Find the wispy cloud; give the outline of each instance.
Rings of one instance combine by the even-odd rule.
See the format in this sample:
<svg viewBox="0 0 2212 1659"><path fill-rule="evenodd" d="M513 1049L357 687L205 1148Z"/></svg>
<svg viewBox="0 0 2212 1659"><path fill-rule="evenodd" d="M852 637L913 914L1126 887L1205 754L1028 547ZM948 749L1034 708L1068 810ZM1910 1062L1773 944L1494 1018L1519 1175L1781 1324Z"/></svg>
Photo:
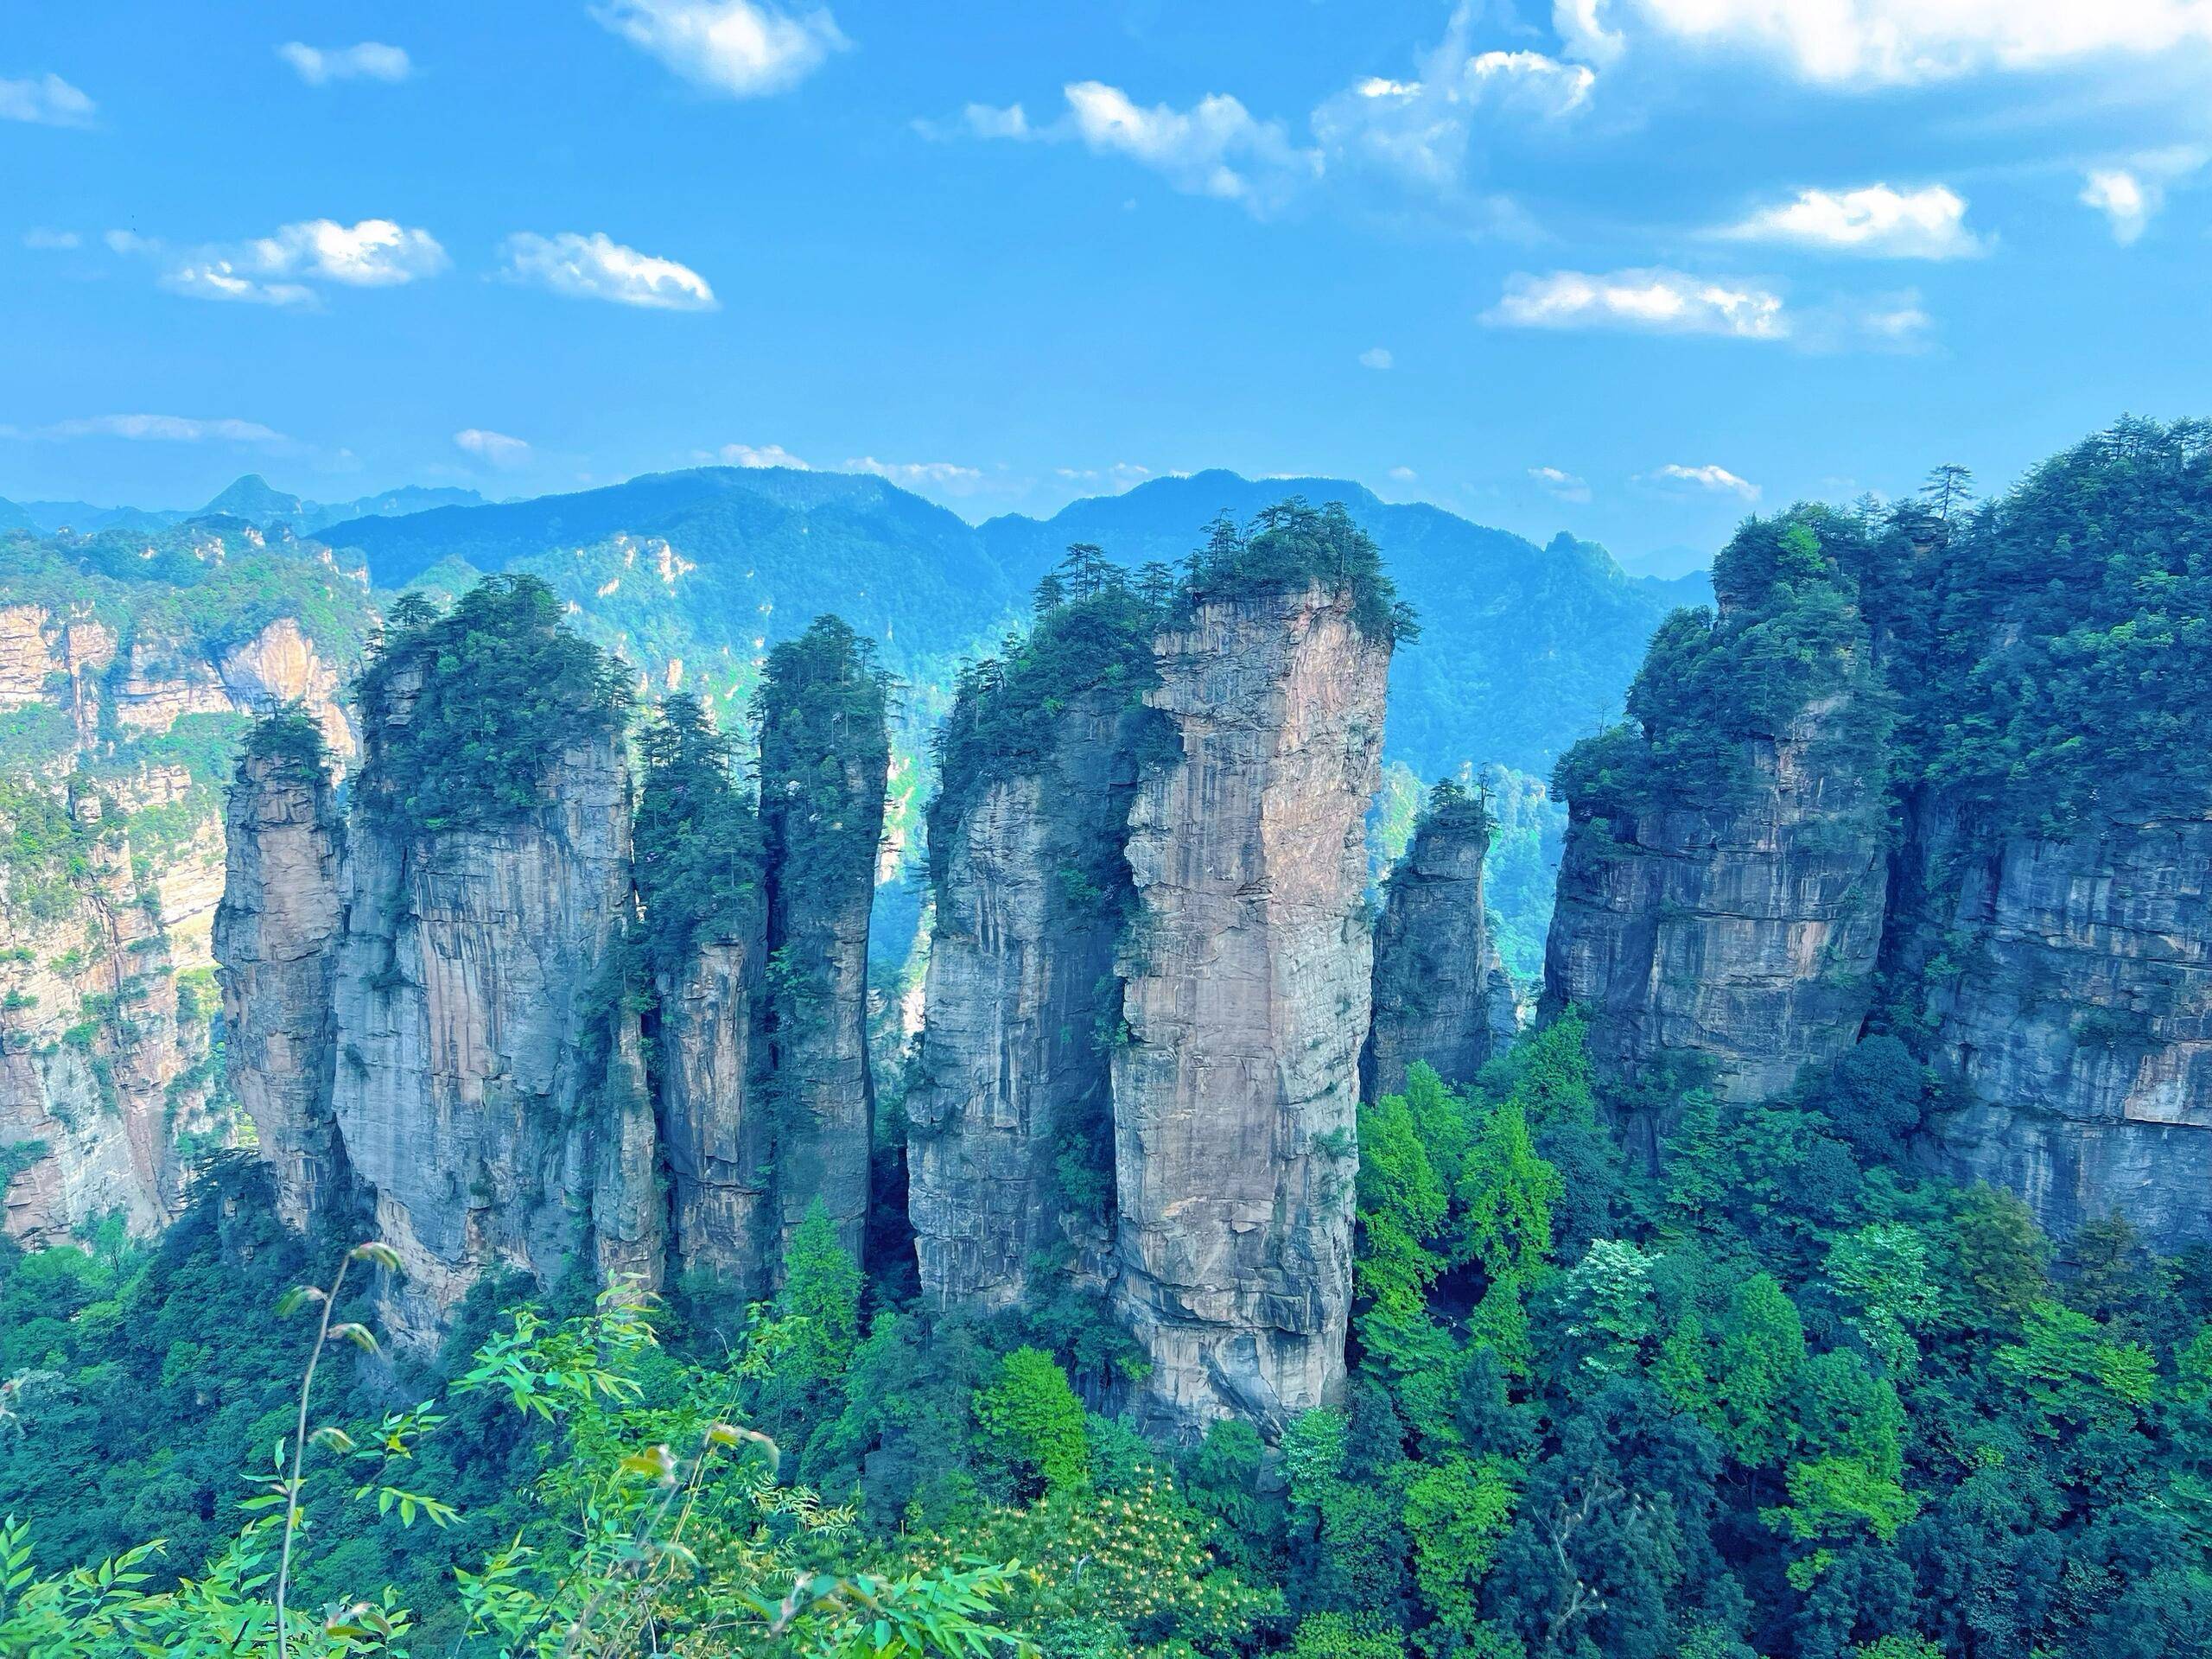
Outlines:
<svg viewBox="0 0 2212 1659"><path fill-rule="evenodd" d="M1592 499L1592 492L1586 480L1559 467L1549 466L1535 466L1527 469L1529 476L1555 499L1572 504L1586 504Z"/></svg>
<svg viewBox="0 0 2212 1659"><path fill-rule="evenodd" d="M886 462L871 456L847 459L844 470L874 474L909 489L934 488L947 493L965 494L983 486L986 476L979 469L948 462Z"/></svg>
<svg viewBox="0 0 2212 1659"><path fill-rule="evenodd" d="M1827 251L1883 257L1940 260L1974 256L1985 251L1985 243L1965 226L1967 201L1948 188L1938 184L1901 191L1884 182L1847 190L1805 189L1789 201L1762 208L1721 233L1734 239L1782 243Z"/></svg>
<svg viewBox="0 0 2212 1659"><path fill-rule="evenodd" d="M92 124L97 107L91 97L56 74L49 73L23 79L0 78L0 119L63 127L86 127Z"/></svg>
<svg viewBox="0 0 2212 1659"><path fill-rule="evenodd" d="M1544 124L1573 116L1589 105L1598 78L1590 67L1525 49L1477 49L1472 40L1476 8L1465 3L1456 8L1438 45L1421 55L1416 74L1404 79L1370 75L1320 104L1313 112L1312 125L1318 140L1332 156L1376 165L1426 189L1453 189L1461 180L1478 124L1500 115Z"/></svg>
<svg viewBox="0 0 2212 1659"><path fill-rule="evenodd" d="M524 440L487 429L470 427L453 434L454 446L497 469L510 470L527 464L531 458L531 446Z"/></svg>
<svg viewBox="0 0 2212 1659"><path fill-rule="evenodd" d="M334 81L365 79L395 84L408 78L414 66L404 49L379 42L365 41L342 48L315 48L296 41L278 45L275 52L309 86L322 86Z"/></svg>
<svg viewBox="0 0 2212 1659"><path fill-rule="evenodd" d="M1386 347L1376 346L1362 352L1357 359L1362 365L1371 370L1386 371L1393 367L1395 359L1392 352Z"/></svg>
<svg viewBox="0 0 2212 1659"><path fill-rule="evenodd" d="M610 0L590 9L595 20L683 78L710 92L734 98L756 97L787 90L818 68L829 55L849 45L826 7L793 12L753 0Z"/></svg>
<svg viewBox="0 0 2212 1659"><path fill-rule="evenodd" d="M715 310L718 303L708 282L694 270L673 260L648 255L614 242L604 233L563 232L550 236L519 232L505 240L502 274L510 280L542 287L569 297L591 298L640 308L687 311Z"/></svg>
<svg viewBox="0 0 2212 1659"><path fill-rule="evenodd" d="M2078 200L2104 214L2114 240L2124 246L2134 244L2164 206L2168 188L2200 171L2210 158L2205 149L2192 145L2135 154L2121 164L2088 168Z"/></svg>
<svg viewBox="0 0 2212 1659"><path fill-rule="evenodd" d="M712 456L725 465L755 469L779 467L801 471L812 470L810 463L778 444L758 446L734 442L722 445Z"/></svg>
<svg viewBox="0 0 2212 1659"><path fill-rule="evenodd" d="M1669 462L1644 475L1647 481L1700 493L1733 494L1748 502L1757 500L1762 493L1760 486L1716 464L1688 465Z"/></svg>
<svg viewBox="0 0 2212 1659"><path fill-rule="evenodd" d="M1117 491L1125 490L1154 477L1152 470L1143 466L1128 462L1118 462L1105 467L1059 467L1055 470L1058 477L1071 482L1085 484L1103 483Z"/></svg>
<svg viewBox="0 0 2212 1659"><path fill-rule="evenodd" d="M2050 70L2106 59L2140 58L2187 45L2212 43L2212 10L2197 0L2125 0L2100 5L2088 0L1555 0L1554 22L1575 54L1600 64L1645 46L1764 56L1800 79L1834 87L1873 87L1934 82L1982 73Z"/></svg>
<svg viewBox="0 0 2212 1659"><path fill-rule="evenodd" d="M1482 318L1491 326L1570 330L1599 328L1671 334L1717 335L1767 340L1786 338L1791 326L1780 296L1753 283L1701 278L1669 270L1645 269L1598 274L1563 270L1542 275L1519 273L1508 278L1502 298Z"/></svg>
<svg viewBox="0 0 2212 1659"><path fill-rule="evenodd" d="M23 246L29 250L50 251L75 250L81 245L81 237L75 232L41 227L34 227L23 233L21 239Z"/></svg>
<svg viewBox="0 0 2212 1659"><path fill-rule="evenodd" d="M149 258L159 265L163 286L194 297L306 308L321 303L315 283L353 287L394 287L441 273L451 264L443 247L427 232L385 219L363 219L350 226L326 218L285 225L269 236L241 242L173 248L162 240L112 230L104 239L117 253Z"/></svg>
<svg viewBox="0 0 2212 1659"><path fill-rule="evenodd" d="M107 438L141 442L200 443L214 442L257 446L285 446L291 441L264 424L234 418L204 419L142 413L111 415L67 419L34 428L0 426L0 437L60 440Z"/></svg>

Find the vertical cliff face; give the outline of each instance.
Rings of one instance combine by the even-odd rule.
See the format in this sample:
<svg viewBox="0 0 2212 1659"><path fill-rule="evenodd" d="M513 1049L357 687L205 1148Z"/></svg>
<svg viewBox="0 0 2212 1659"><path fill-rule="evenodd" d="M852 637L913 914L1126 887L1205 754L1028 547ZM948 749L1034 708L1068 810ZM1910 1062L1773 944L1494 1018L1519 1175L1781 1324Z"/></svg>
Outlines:
<svg viewBox="0 0 2212 1659"><path fill-rule="evenodd" d="M1942 1158L1960 1173L2013 1188L2056 1232L2118 1210L2164 1248L2212 1238L2212 801L2186 811L2104 813L2067 840L2011 836L1989 855L1953 864L1948 913L1953 938L1972 943L1929 978L1927 1002L1938 1070L1953 1082L1965 1102L1938 1117L1935 1136Z"/></svg>
<svg viewBox="0 0 2212 1659"><path fill-rule="evenodd" d="M1623 818L1577 811L1571 819L1547 957L1547 995L1555 1007L1573 1002L1587 1014L1593 1054L1625 1074L1668 1060L1689 1061L1723 1098L1761 1098L1792 1085L1804 1069L1829 1062L1854 1043L1870 1004L1887 882L1884 849L1868 810L1876 791L1853 762L1824 760L1831 707L1815 707L1774 739L1748 739L1744 751L1753 799L1727 810L1669 805Z"/></svg>
<svg viewBox="0 0 2212 1659"><path fill-rule="evenodd" d="M884 685L865 643L835 618L824 618L771 653L757 704L760 730L760 817L766 852L769 1069L772 1073L778 1254L814 1204L821 1204L856 1260L864 1251L874 1134L874 1093L866 1040L868 927L889 760Z"/></svg>
<svg viewBox="0 0 2212 1659"><path fill-rule="evenodd" d="M758 926L736 937L705 941L682 968L662 976L658 988L662 1141L670 1178L671 1271L711 1274L736 1300L757 1300L769 1292L779 1226L773 1199L775 1173L773 1123L754 1032L763 1011L765 944Z"/></svg>
<svg viewBox="0 0 2212 1659"><path fill-rule="evenodd" d="M1160 636L1158 685L1145 699L1172 723L1180 760L1147 772L1132 804L1127 853L1138 905L1124 959L1126 1039L1112 1065L1119 1226L1115 1305L1152 1362L1144 1405L1156 1420L1188 1427L1232 1414L1274 1426L1332 1397L1341 1388L1350 1285L1358 1046L1369 1023L1371 952L1360 904L1365 879L1363 817L1378 780L1389 637L1362 627L1351 594L1317 586L1295 591L1199 595L1188 619Z"/></svg>
<svg viewBox="0 0 2212 1659"><path fill-rule="evenodd" d="M0 605L0 708L12 715L0 747L0 1173L9 1233L37 1244L111 1215L139 1234L154 1231L178 1212L193 1154L230 1141L235 1120L214 1062L211 925L225 883L224 786L245 716L286 700L302 702L341 753L353 745L327 655L289 614L239 639L231 626L244 609L312 598L323 617L345 616L359 600L335 573L292 559L226 562L219 540L184 572L146 567L134 542L123 579L106 550L68 538L14 547L23 587L51 597ZM197 589L182 616L174 601L178 583Z"/></svg>
<svg viewBox="0 0 2212 1659"><path fill-rule="evenodd" d="M226 876L212 940L220 972L229 1072L241 1104L255 1126L263 1159L270 1168L280 1214L294 1228L351 1201L350 1177L332 1107L334 950L345 918L340 881L344 836L322 755L313 731L281 721L263 728L251 742L230 794L226 817Z"/></svg>
<svg viewBox="0 0 2212 1659"><path fill-rule="evenodd" d="M1491 828L1483 803L1449 785L1439 785L1403 857L1389 875L1375 939L1373 1024L1363 1064L1363 1086L1370 1098L1402 1090L1408 1065L1425 1060L1447 1082L1470 1082L1486 1062L1509 1046L1517 1029L1515 992L1490 933L1484 897L1484 864Z"/></svg>
<svg viewBox="0 0 2212 1659"><path fill-rule="evenodd" d="M499 1268L552 1282L572 1258L630 1257L635 1240L601 1230L600 1217L626 1214L625 1199L599 1192L608 1173L626 1179L632 1160L615 1147L635 1122L626 1099L608 1110L609 1080L628 1084L627 1030L610 1032L602 976L630 910L629 779L618 737L598 733L543 756L543 798L534 809L485 827L429 829L380 794L393 786L378 768L379 750L404 740L420 680L403 669L365 715L367 759L345 861L347 924L334 963L334 1110L351 1166L372 1194L378 1234L399 1249L406 1270L392 1290L404 1338L423 1343L477 1277Z"/></svg>
<svg viewBox="0 0 2212 1659"><path fill-rule="evenodd" d="M1135 772L1128 692L1090 690L1051 719L1051 734L1036 769L979 782L931 820L938 867L918 1076L908 1093L910 1205L924 1293L939 1306L1009 1304L1022 1298L1040 1259L1096 1273L1112 1209L1108 1051L1121 1017L1122 988L1114 971L1120 892L1126 883L1122 846Z"/></svg>
<svg viewBox="0 0 2212 1659"><path fill-rule="evenodd" d="M1583 1010L1594 1057L1619 1076L1658 1070L1702 1077L1723 1098L1757 1098L1781 1091L1854 1044L1870 1005L1886 901L1880 690L1872 679L1867 631L1833 547L1846 528L1817 511L1747 528L1714 569L1719 613L1678 613L1662 631L1630 699L1635 723L1580 745L1560 766L1571 815L1546 963L1546 1004Z"/></svg>

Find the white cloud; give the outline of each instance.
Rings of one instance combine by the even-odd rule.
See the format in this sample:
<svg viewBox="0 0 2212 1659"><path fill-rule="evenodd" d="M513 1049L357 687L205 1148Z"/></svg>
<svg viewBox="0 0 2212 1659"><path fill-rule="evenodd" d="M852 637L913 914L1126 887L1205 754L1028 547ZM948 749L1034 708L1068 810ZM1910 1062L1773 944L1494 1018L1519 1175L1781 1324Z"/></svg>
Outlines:
<svg viewBox="0 0 2212 1659"><path fill-rule="evenodd" d="M1119 462L1104 468L1080 468L1061 467L1056 469L1057 475L1064 480L1082 483L1102 482L1111 485L1117 490L1125 490L1154 476L1150 468L1133 463Z"/></svg>
<svg viewBox="0 0 2212 1659"><path fill-rule="evenodd" d="M218 244L172 251L164 242L124 231L109 231L105 240L117 254L148 257L162 264L162 283L173 290L195 297L289 307L313 307L321 297L311 283L318 282L357 287L385 287L403 284L443 271L451 264L443 248L429 232L386 219L365 219L348 226L326 218L283 226L272 235L237 244Z"/></svg>
<svg viewBox="0 0 2212 1659"><path fill-rule="evenodd" d="M1804 189L1791 201L1761 209L1723 233L1737 239L1782 242L1832 251L1887 257L1946 259L1984 252L1984 244L1964 226L1967 202L1948 187L1935 185L1900 191L1884 182L1842 191Z"/></svg>
<svg viewBox="0 0 2212 1659"><path fill-rule="evenodd" d="M1571 116L1588 105L1597 78L1589 67L1526 50L1473 49L1471 40L1474 9L1465 3L1455 10L1440 43L1422 55L1415 79L1368 77L1322 103L1313 113L1313 129L1328 153L1369 162L1427 188L1450 188L1464 172L1475 125L1487 112L1506 113L1541 122Z"/></svg>
<svg viewBox="0 0 2212 1659"><path fill-rule="evenodd" d="M496 468L507 469L523 466L531 459L531 447L526 441L488 429L471 428L454 433L453 441L458 448Z"/></svg>
<svg viewBox="0 0 2212 1659"><path fill-rule="evenodd" d="M2095 169L2089 172L2078 200L2106 214L2115 240L2125 246L2137 240L2158 207L2161 193L2155 184L2148 185L2135 174L2126 168Z"/></svg>
<svg viewBox="0 0 2212 1659"><path fill-rule="evenodd" d="M61 251L74 250L81 245L81 238L77 232L42 227L35 227L24 232L21 239L25 248L35 251Z"/></svg>
<svg viewBox="0 0 2212 1659"><path fill-rule="evenodd" d="M1801 79L1824 85L1860 86L1923 83L1985 72L2048 70L2106 57L2143 56L2212 41L2212 8L2201 0L1554 0L1554 24L1577 55L1603 63L1640 39L1772 58Z"/></svg>
<svg viewBox="0 0 2212 1659"><path fill-rule="evenodd" d="M412 63L404 49L375 41L364 41L349 47L319 48L293 41L276 47L276 54L293 68L302 80L311 86L321 86L335 80L369 79L396 84L412 73Z"/></svg>
<svg viewBox="0 0 2212 1659"><path fill-rule="evenodd" d="M1564 270L1541 276L1520 273L1509 277L1502 297L1482 320L1495 326L1562 329L1610 328L1663 333L1712 334L1773 340L1787 337L1791 327L1778 295L1751 283L1701 278L1668 270L1645 269L1596 275Z"/></svg>
<svg viewBox="0 0 2212 1659"><path fill-rule="evenodd" d="M846 460L845 471L870 474L913 491L934 490L944 494L964 495L975 493L987 485L984 474L978 469L948 462L885 462L869 455Z"/></svg>
<svg viewBox="0 0 2212 1659"><path fill-rule="evenodd" d="M1418 475L1414 468L1401 465L1391 467L1389 471L1388 476L1394 480L1403 483L1414 481Z"/></svg>
<svg viewBox="0 0 2212 1659"><path fill-rule="evenodd" d="M2127 246L2139 238L2151 219L2164 207L2167 188L2202 168L2212 156L2201 148L2184 146L2130 156L2123 164L2088 169L2078 201L2105 214L2115 242Z"/></svg>
<svg viewBox="0 0 2212 1659"><path fill-rule="evenodd" d="M1662 466L1646 476L1652 481L1684 486L1699 491L1717 493L1733 493L1746 501L1756 501L1761 494L1761 487L1723 467L1713 464L1690 466L1672 463Z"/></svg>
<svg viewBox="0 0 2212 1659"><path fill-rule="evenodd" d="M18 79L0 78L0 119L64 127L91 126L97 105L86 93L57 75L51 73Z"/></svg>
<svg viewBox="0 0 2212 1659"><path fill-rule="evenodd" d="M968 132L981 138L1025 139L1033 135L1023 106L1018 103L1004 108L972 103L965 106L962 118Z"/></svg>
<svg viewBox="0 0 2212 1659"><path fill-rule="evenodd" d="M826 8L794 13L754 0L611 0L592 8L592 16L604 27L652 56L677 75L709 90L736 99L781 92L798 83L836 52L849 45Z"/></svg>
<svg viewBox="0 0 2212 1659"><path fill-rule="evenodd" d="M189 442L219 442L257 445L283 445L290 442L283 435L262 424L233 418L200 419L149 414L128 414L67 419L35 429L0 427L0 435L18 438L67 439L103 437L133 441Z"/></svg>
<svg viewBox="0 0 2212 1659"><path fill-rule="evenodd" d="M1387 348L1376 346L1360 353L1357 361L1363 366L1372 370L1385 371L1394 367L1394 354Z"/></svg>
<svg viewBox="0 0 2212 1659"><path fill-rule="evenodd" d="M1576 504L1586 504L1592 498L1590 487L1583 478L1552 466L1539 466L1528 468L1528 475L1548 493L1560 501Z"/></svg>
<svg viewBox="0 0 2212 1659"><path fill-rule="evenodd" d="M778 443L758 447L740 443L729 443L722 446L716 454L722 464L748 468L765 468L779 467L798 470L811 470L808 462L792 454Z"/></svg>
<svg viewBox="0 0 2212 1659"><path fill-rule="evenodd" d="M612 241L607 235L563 232L550 237L523 232L505 238L503 276L573 297L594 298L650 308L695 311L716 309L717 303L709 283L696 271L675 261L647 255Z"/></svg>
<svg viewBox="0 0 2212 1659"><path fill-rule="evenodd" d="M1183 111L1167 105L1140 106L1121 90L1097 81L1081 81L1064 87L1074 132L1093 152L1121 154L1161 175L1179 191L1237 201L1256 213L1281 206L1299 186L1318 176L1322 167L1319 152L1293 145L1281 123L1256 119L1236 97L1213 93Z"/></svg>

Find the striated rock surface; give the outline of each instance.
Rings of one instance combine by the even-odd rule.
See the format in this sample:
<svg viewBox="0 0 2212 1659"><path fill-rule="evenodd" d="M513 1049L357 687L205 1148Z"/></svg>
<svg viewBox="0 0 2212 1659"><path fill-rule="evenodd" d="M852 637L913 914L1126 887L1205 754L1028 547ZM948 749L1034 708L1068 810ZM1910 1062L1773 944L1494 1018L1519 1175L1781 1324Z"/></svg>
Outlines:
<svg viewBox="0 0 2212 1659"><path fill-rule="evenodd" d="M2006 838L1993 854L1947 861L1946 920L1959 957L1928 978L1927 1004L1936 1066L1966 1099L1932 1126L1938 1157L1955 1173L2018 1191L2047 1227L2059 1233L2113 1212L2124 1214L2164 1249L2212 1241L2212 801L2189 810L2101 815L2067 840Z"/></svg>
<svg viewBox="0 0 2212 1659"><path fill-rule="evenodd" d="M37 578L67 599L0 604L0 706L21 711L0 748L0 825L15 851L0 871L0 1160L10 1234L36 1244L114 1215L139 1234L157 1230L181 1206L191 1156L231 1141L235 1120L213 1057L214 983L210 933L225 885L224 783L230 770L226 746L245 726L247 691L226 689L221 663L263 657L265 641L289 667L269 683L270 700L299 699L350 749L350 730L334 699L337 677L294 618L277 617L240 647L219 643L226 616L305 588L342 613L351 595L329 592L325 572L298 563L237 576L214 563L190 613L178 617L167 579L118 580L102 564L79 570L67 540L43 552L56 569Z"/></svg>
<svg viewBox="0 0 2212 1659"><path fill-rule="evenodd" d="M889 761L884 685L867 645L836 618L823 618L771 654L757 707L760 728L760 818L766 850L769 1004L766 1033L773 1096L778 1256L813 1204L821 1203L855 1259L863 1256L870 1195L874 1100L867 1039L867 978L869 922Z"/></svg>
<svg viewBox="0 0 2212 1659"><path fill-rule="evenodd" d="M1859 522L1820 508L1746 524L1714 565L1717 612L1679 611L1661 631L1628 698L1631 721L1577 746L1559 767L1571 815L1546 953L1545 1007L1578 1006L1587 1018L1592 1056L1613 1075L1703 1081L1724 1099L1755 1099L1781 1092L1855 1044L1871 1005L1887 903L1885 700L1874 671L1872 642L1847 563L1859 550ZM1662 1123L1630 1126L1650 1154Z"/></svg>
<svg viewBox="0 0 2212 1659"><path fill-rule="evenodd" d="M1114 1304L1152 1363L1141 1408L1154 1421L1190 1431L1228 1414L1249 1417L1273 1429L1340 1392L1350 1296L1357 1053L1370 1020L1371 951L1361 903L1366 873L1362 820L1378 781L1389 645L1356 624L1352 595L1316 587L1294 593L1203 598L1156 642L1160 683L1145 699L1172 722L1181 758L1144 776L1131 808L1128 853L1138 909L1124 957L1126 1039L1112 1060L1119 1224Z"/></svg>
<svg viewBox="0 0 2212 1659"><path fill-rule="evenodd" d="M754 927L739 937L704 942L685 969L664 977L660 987L661 1135L670 1179L671 1271L710 1273L738 1300L758 1300L770 1292L777 1235L773 1126L754 1032L763 1010L765 943L756 918Z"/></svg>
<svg viewBox="0 0 2212 1659"><path fill-rule="evenodd" d="M1745 804L1721 809L1668 804L1609 819L1574 802L1559 881L1557 910L1547 943L1546 1000L1552 1007L1573 1003L1587 1015L1592 1055L1621 1075L1658 1065L1686 1063L1724 1098L1761 1098L1790 1087L1806 1067L1827 1064L1855 1042L1870 1005L1885 911L1887 866L1877 816L1878 785L1831 737L1838 700L1806 709L1776 736L1745 739L1743 760L1751 784Z"/></svg>
<svg viewBox="0 0 2212 1659"><path fill-rule="evenodd" d="M220 969L228 1065L240 1103L255 1126L262 1159L270 1167L280 1215L296 1228L352 1200L350 1175L332 1105L334 1050L333 972L344 915L340 883L344 837L327 771L311 747L296 743L289 747L256 746L242 760L226 815L227 866L222 903L215 916L213 945Z"/></svg>
<svg viewBox="0 0 2212 1659"><path fill-rule="evenodd" d="M918 1077L908 1092L910 1210L924 1294L939 1306L1007 1306L1025 1295L1038 1262L1058 1258L1096 1274L1111 1211L1109 1047L1122 1007L1114 961L1120 912L1114 898L1126 882L1122 846L1135 774L1128 692L1090 690L1053 718L1051 741L1037 769L983 783L932 821L932 840L940 841Z"/></svg>
<svg viewBox="0 0 2212 1659"><path fill-rule="evenodd" d="M1408 1065L1425 1060L1448 1083L1469 1082L1489 1059L1504 1052L1518 1031L1515 991L1490 932L1484 896L1484 864L1490 841L1490 819L1482 801L1448 784L1437 786L1404 856L1389 875L1375 938L1373 1023L1363 1063L1363 1087L1370 1099L1402 1090Z"/></svg>
<svg viewBox="0 0 2212 1659"><path fill-rule="evenodd" d="M486 1271L508 1268L551 1284L572 1261L621 1262L655 1278L658 1258L642 1250L630 1194L601 1188L639 1178L639 1161L628 1142L640 1132L626 1029L609 1046L601 976L631 911L629 778L619 739L603 733L548 754L539 805L499 825L426 831L379 803L378 751L406 724L416 683L400 675L384 707L365 711L366 765L348 838L345 880L347 925L334 962L334 1110L349 1164L372 1195L377 1233L400 1250L406 1272L389 1291L398 1337L418 1345L432 1341L446 1313Z"/></svg>

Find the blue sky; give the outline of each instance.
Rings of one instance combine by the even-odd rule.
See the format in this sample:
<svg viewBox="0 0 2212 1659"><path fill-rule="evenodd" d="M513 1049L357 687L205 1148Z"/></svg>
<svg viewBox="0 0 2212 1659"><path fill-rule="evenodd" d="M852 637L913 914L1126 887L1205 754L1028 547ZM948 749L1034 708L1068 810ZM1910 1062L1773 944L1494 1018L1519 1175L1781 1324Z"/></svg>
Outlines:
<svg viewBox="0 0 2212 1659"><path fill-rule="evenodd" d="M245 470L324 500L416 481L533 494L722 457L872 467L977 518L1201 467L1343 475L1536 536L1567 527L1627 555L1715 543L1747 507L1910 488L1934 461L1962 460L1990 485L2114 415L2208 412L2212 10L2200 0L1583 0L1463 7L1411 1L770 5L765 0L56 6L0 1L0 495L190 505Z"/></svg>

